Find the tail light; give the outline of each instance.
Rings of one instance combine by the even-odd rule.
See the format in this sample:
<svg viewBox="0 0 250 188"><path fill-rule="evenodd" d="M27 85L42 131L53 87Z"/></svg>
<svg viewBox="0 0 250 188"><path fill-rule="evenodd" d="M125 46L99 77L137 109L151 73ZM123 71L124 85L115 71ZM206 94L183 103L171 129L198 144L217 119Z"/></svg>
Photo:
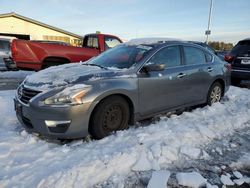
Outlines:
<svg viewBox="0 0 250 188"><path fill-rule="evenodd" d="M224 58L225 61L229 63L232 63L234 59L234 56L229 55L225 55Z"/></svg>
<svg viewBox="0 0 250 188"><path fill-rule="evenodd" d="M15 39L14 39L11 44L11 49L12 57L16 55L17 55L18 51L17 50L16 43Z"/></svg>
<svg viewBox="0 0 250 188"><path fill-rule="evenodd" d="M230 72L232 68L232 65L228 63L224 65Z"/></svg>

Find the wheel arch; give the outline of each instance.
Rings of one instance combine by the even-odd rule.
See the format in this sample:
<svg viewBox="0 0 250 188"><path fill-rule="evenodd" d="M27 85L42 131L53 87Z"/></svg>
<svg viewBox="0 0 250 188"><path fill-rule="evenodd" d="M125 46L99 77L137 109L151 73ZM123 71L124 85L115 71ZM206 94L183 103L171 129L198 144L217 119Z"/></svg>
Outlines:
<svg viewBox="0 0 250 188"><path fill-rule="evenodd" d="M56 65L60 65L72 62L68 59L70 58L65 57L55 56L50 56L46 57L43 59L41 67L42 69L47 67L49 62L51 65L51 66Z"/></svg>
<svg viewBox="0 0 250 188"><path fill-rule="evenodd" d="M88 125L88 132L90 129L90 124L91 120L93 117L93 115L96 109L101 102L106 99L113 96L119 96L126 100L127 104L128 102L130 114L129 120L129 124L133 124L134 122L134 116L135 106L132 100L129 96L125 94L120 92L121 93L116 92L118 93L114 93L107 95L105 95L100 98L98 98L98 102L93 106L91 111L89 120Z"/></svg>

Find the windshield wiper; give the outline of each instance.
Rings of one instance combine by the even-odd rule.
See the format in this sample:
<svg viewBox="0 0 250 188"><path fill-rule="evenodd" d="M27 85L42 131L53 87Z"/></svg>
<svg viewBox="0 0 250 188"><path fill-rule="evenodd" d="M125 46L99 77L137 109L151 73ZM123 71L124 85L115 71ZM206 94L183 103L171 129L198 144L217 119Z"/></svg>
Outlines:
<svg viewBox="0 0 250 188"><path fill-rule="evenodd" d="M100 65L94 64L87 64L89 63L83 65L93 66L96 66L103 69L107 69L107 68Z"/></svg>

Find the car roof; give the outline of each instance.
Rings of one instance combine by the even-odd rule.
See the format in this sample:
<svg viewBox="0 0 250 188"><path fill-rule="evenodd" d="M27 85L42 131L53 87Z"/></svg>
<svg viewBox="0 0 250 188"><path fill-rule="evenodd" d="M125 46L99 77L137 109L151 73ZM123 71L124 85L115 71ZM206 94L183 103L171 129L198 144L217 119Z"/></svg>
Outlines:
<svg viewBox="0 0 250 188"><path fill-rule="evenodd" d="M0 41L10 41L12 39L4 38L0 38Z"/></svg>
<svg viewBox="0 0 250 188"><path fill-rule="evenodd" d="M246 38L246 39L241 40L238 42L243 41L250 41L250 38Z"/></svg>
<svg viewBox="0 0 250 188"><path fill-rule="evenodd" d="M178 41L182 41L181 39L169 38L134 38L136 39L132 39L125 43L128 45L153 45L160 44L168 42Z"/></svg>

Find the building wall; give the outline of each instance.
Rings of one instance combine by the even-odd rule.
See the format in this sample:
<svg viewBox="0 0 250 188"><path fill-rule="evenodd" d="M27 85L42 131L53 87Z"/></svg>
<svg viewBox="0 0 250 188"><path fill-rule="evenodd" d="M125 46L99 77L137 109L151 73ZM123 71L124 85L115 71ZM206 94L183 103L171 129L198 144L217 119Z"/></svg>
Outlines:
<svg viewBox="0 0 250 188"><path fill-rule="evenodd" d="M26 21L18 18L12 17L6 17L4 18L0 18L0 33L22 34L29 35L31 40L58 40L67 42L73 44L74 46L76 42L79 42L79 38L74 37L57 31L38 25Z"/></svg>

